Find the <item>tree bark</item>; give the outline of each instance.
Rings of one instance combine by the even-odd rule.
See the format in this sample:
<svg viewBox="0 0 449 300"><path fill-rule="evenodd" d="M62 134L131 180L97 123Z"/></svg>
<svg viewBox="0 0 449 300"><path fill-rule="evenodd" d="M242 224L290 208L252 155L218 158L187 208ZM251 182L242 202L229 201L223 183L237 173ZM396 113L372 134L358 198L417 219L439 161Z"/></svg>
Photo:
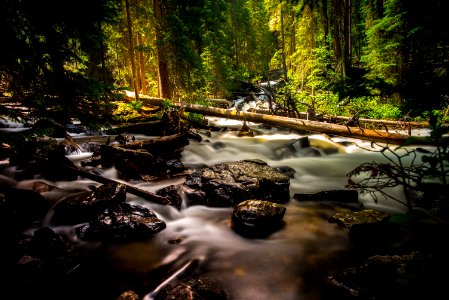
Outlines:
<svg viewBox="0 0 449 300"><path fill-rule="evenodd" d="M171 99L171 93L169 75L169 69L168 60L166 56L166 50L163 44L162 30L163 20L162 0L153 0L153 6L156 23L155 31L156 31L157 56L158 68L159 92L159 97L167 99Z"/></svg>
<svg viewBox="0 0 449 300"><path fill-rule="evenodd" d="M138 43L140 47L139 56L140 73L141 81L141 92L144 96L147 93L146 88L146 69L145 58L143 48L144 44L143 43L142 35L139 33L137 37L138 39Z"/></svg>

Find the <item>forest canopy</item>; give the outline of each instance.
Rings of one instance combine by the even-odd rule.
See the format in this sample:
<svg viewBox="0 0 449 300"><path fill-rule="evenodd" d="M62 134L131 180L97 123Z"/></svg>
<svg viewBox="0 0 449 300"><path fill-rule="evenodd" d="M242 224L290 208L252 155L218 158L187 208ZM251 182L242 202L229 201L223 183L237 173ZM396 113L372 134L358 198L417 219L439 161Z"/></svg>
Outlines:
<svg viewBox="0 0 449 300"><path fill-rule="evenodd" d="M327 114L351 115L363 109L368 117L383 118L424 117L433 110L447 111L449 103L449 27L446 23L449 18L449 2L440 0L421 1L415 0L288 0L263 1L253 0L94 0L62 1L2 0L0 15L0 89L4 96L30 109L29 117L36 118L44 115L63 121L74 117L86 122L104 123L110 121L113 101L122 95L121 90L172 100L199 101L209 98L231 98L238 82L282 81L284 84L277 97L290 97L295 109L304 110L306 106ZM0 107L0 115L12 114L4 107Z"/></svg>

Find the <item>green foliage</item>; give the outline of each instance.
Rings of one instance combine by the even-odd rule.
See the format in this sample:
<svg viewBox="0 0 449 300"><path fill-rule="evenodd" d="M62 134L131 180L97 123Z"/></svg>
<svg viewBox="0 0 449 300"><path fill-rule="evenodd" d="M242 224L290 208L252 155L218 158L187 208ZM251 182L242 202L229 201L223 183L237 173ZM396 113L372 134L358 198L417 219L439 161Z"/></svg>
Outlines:
<svg viewBox="0 0 449 300"><path fill-rule="evenodd" d="M366 110L362 117L366 118L379 119L399 119L402 115L400 108L390 102L392 101L387 98L379 96L370 96L368 97L363 97L351 98L349 103L344 107L343 114L351 116L359 111Z"/></svg>
<svg viewBox="0 0 449 300"><path fill-rule="evenodd" d="M114 96L109 69L103 68L100 60L104 36L100 26L104 22L114 20L118 1L106 0L60 2L51 0L39 1L24 0L3 2L0 14L0 81L5 84L15 99L31 109L30 118L52 117L56 120L67 123L73 117L89 123L106 121L111 112L107 106L109 101Z"/></svg>
<svg viewBox="0 0 449 300"><path fill-rule="evenodd" d="M126 122L130 120L139 118L141 115L142 108L144 103L140 100L134 100L130 102L125 102L121 101L119 102L115 102L116 107L113 113L115 121L124 121Z"/></svg>
<svg viewBox="0 0 449 300"><path fill-rule="evenodd" d="M208 125L208 121L205 119L204 115L196 113L187 112L185 113L184 113L186 120L190 123L196 124L200 124L204 126L206 126Z"/></svg>

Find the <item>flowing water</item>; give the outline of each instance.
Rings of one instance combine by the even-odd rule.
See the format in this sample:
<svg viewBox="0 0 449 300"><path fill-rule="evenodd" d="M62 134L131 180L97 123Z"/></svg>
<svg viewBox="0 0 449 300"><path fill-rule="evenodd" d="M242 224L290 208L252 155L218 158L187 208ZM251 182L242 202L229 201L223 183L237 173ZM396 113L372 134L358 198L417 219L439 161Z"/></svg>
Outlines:
<svg viewBox="0 0 449 300"><path fill-rule="evenodd" d="M240 300L256 299L260 300L269 299L293 300L300 299L323 299L319 279L335 268L350 255L351 245L346 232L334 224L328 222L328 218L338 211L344 211L350 208L332 203L299 202L292 198L295 193L311 193L328 190L344 189L347 182L347 173L364 162L385 160L379 153L365 150L357 146L369 146L368 142L338 138L330 139L322 135L309 135L310 148L301 148L297 140L303 136L294 132L264 129L256 124L250 124L257 136L239 138L236 131L213 132L211 137L204 136L202 142L191 141L182 153L182 162L188 167L259 158L273 167L289 167L295 171L290 183L290 192L292 197L286 205L285 227L264 239L249 239L241 237L230 229L231 208L211 208L200 206L184 207L180 210L148 202L128 193L127 201L151 208L168 226L149 241L117 245L93 245L77 240L71 233L72 228L64 227L52 228L56 231L71 236L73 242L93 252L89 261L91 271L88 275L94 286L109 293L103 299L116 296L128 288L137 288L141 294L148 294L146 299L152 299L149 293L178 270L181 277L187 273L220 281L231 299ZM100 184L83 178L73 182L50 182L62 189L57 192L47 192L44 196L56 200L76 191L87 190ZM405 211L403 206L381 199L376 204L370 196L359 195L360 206L377 209L392 213ZM155 182L127 182L135 186L152 192L169 185L183 183L183 177ZM242 122L210 118L211 122L230 128L239 128ZM102 176L118 180L114 168L103 171ZM401 188L394 188L388 191L403 200ZM17 187L27 188L33 181L17 182ZM4 168L4 173L14 173L13 169ZM145 139L149 137L135 135L137 139ZM77 155L71 159L77 161Z"/></svg>

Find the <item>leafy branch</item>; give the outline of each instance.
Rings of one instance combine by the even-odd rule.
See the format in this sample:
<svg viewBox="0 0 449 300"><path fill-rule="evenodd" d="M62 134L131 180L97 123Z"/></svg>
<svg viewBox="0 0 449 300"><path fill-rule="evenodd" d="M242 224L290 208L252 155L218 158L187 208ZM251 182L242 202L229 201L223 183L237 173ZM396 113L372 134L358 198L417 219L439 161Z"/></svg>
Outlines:
<svg viewBox="0 0 449 300"><path fill-rule="evenodd" d="M377 204L379 195L404 205L410 210L414 209L420 205L416 198L417 195L423 195L426 191L426 185L430 183L435 183L441 186L441 190L447 189L449 173L449 149L447 139L442 139L443 135L449 133L449 127L445 126L442 122L444 115L437 112L433 112L434 117L430 119L431 133L431 137L435 142L435 147L429 150L421 148L411 149L407 148L407 143L396 148L392 148L373 143L371 149L364 149L369 151L381 153L388 162L374 162L364 163L347 174L348 178L348 188L357 190L363 194L370 194ZM388 193L388 188L398 187L402 187L405 196L405 200L399 199Z"/></svg>

